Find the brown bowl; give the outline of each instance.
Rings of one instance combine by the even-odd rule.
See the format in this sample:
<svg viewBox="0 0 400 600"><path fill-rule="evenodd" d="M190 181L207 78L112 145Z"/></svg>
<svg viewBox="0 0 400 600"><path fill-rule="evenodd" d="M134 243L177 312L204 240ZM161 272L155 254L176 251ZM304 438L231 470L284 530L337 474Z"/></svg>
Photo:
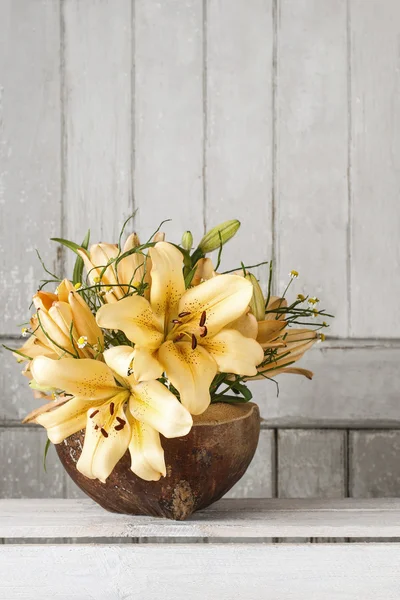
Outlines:
<svg viewBox="0 0 400 600"><path fill-rule="evenodd" d="M108 511L128 514L157 516L178 520L184 520L195 511L206 507L219 499L230 490L243 475L251 462L258 444L260 425L259 407L254 403L234 404L218 403L210 405L205 413L194 418L194 425L189 434L183 437L172 439L161 438L165 454L167 475L156 482L143 480L130 471L130 456L128 451L119 462L105 483L87 478L76 470L76 463L79 458L84 438L83 430L67 438L63 443L56 445L58 455L64 467L75 483L89 496Z"/></svg>

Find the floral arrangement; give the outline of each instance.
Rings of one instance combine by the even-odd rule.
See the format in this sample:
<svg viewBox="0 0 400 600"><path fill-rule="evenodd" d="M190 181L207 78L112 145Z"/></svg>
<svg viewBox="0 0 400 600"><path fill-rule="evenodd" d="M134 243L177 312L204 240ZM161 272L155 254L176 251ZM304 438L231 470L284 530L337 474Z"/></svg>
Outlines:
<svg viewBox="0 0 400 600"><path fill-rule="evenodd" d="M85 429L84 445L76 468L86 477L105 481L124 454L130 450L132 472L144 480L155 481L167 474L160 435L170 438L188 435L192 425L192 415L202 414L212 402L247 402L253 397L246 382L263 378L270 380L283 373L299 374L311 379L310 371L293 366L316 341L325 339L320 330L328 326L320 319L332 316L317 308L319 299L298 294L294 302L288 303L285 295L298 273L293 270L282 297L271 296L272 264L265 262L250 266L242 264L236 270L219 272L223 245L236 234L240 224L237 220L228 221L208 232L194 250L192 234L187 230L179 245L167 242L159 227L147 242L142 244L134 232L121 245L129 218L123 226L117 244L97 243L88 250L90 231L81 245L62 239L52 238L77 254L72 280L59 278L47 270L51 279L43 280L33 299L35 312L21 333L28 338L21 348L13 351L18 361L26 363L24 371L36 396L45 399L45 404L28 415L23 422L37 422L47 429L48 443L58 444L76 432ZM251 269L269 264L269 284L265 295ZM217 251L216 265L206 254Z"/></svg>

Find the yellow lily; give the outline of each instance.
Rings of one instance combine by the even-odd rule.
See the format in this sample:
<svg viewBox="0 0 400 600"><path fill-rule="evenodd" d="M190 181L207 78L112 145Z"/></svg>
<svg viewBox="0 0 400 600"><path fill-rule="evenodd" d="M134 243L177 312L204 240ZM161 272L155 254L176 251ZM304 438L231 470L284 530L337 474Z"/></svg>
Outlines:
<svg viewBox="0 0 400 600"><path fill-rule="evenodd" d="M33 302L38 312L30 318L31 335L18 351L25 355L26 359L19 354L14 354L19 362L32 359L38 356L45 356L52 358L70 355L90 358L100 353L104 347L103 335L89 307L70 281L65 279L58 285L57 294L39 290L33 297Z"/></svg>
<svg viewBox="0 0 400 600"><path fill-rule="evenodd" d="M258 322L258 328L256 338L265 351L272 350L274 351L273 357L270 363L260 366L258 370L260 374L252 379L260 379L264 376L271 378L282 373L300 374L312 380L313 373L306 369L292 367L291 365L301 359L305 352L311 348L318 340L318 335L316 331L304 328L288 328L284 313L279 312L279 308L288 306L285 298L271 297L268 303L264 320Z"/></svg>
<svg viewBox="0 0 400 600"><path fill-rule="evenodd" d="M89 280L92 285L101 285L100 290L103 294L103 298L106 303L115 303L132 290L129 286L135 285L143 280L148 283L148 275L146 276L150 268L150 264L145 262L143 254L139 253L134 253L124 258L119 262L117 268L113 262L105 268L109 261L130 250L139 246L140 242L137 234L133 233L127 239L120 253L117 244L111 244L101 243L92 245L89 252L80 248L77 252L83 260L86 268Z"/></svg>
<svg viewBox="0 0 400 600"><path fill-rule="evenodd" d="M193 414L202 414L210 403L210 385L217 371L251 376L257 374L256 366L263 360L263 350L255 340L244 336L236 329L227 326L244 314L248 307L252 294L252 286L248 281L235 275L220 275L186 291L182 272L183 258L180 250L166 242L160 242L148 251L152 260L150 300L138 295L129 296L114 304L101 306L97 314L97 322L100 327L122 330L130 341L135 342L135 354L133 370L138 381L160 377L163 372L178 391L183 405Z"/></svg>
<svg viewBox="0 0 400 600"><path fill-rule="evenodd" d="M63 358L55 361L45 357L37 357L32 362L31 371L35 381L40 387L55 387L73 396L67 400L62 395L56 403L49 403L26 418L25 422L33 421L47 428L48 437L56 445L74 433L86 427L84 446L76 468L87 477L105 482L117 463L129 448L131 456L131 470L144 480L157 480L166 474L164 454L160 441L160 433L168 438L183 436L190 432L193 418L172 393L158 381L138 382L133 375L127 375L132 349L129 345L110 348L104 352L105 363L90 359Z"/></svg>

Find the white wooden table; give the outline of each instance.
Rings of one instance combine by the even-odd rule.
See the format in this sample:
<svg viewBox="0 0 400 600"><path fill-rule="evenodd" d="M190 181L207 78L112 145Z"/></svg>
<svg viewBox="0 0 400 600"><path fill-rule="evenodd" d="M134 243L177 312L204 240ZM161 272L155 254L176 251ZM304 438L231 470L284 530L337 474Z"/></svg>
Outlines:
<svg viewBox="0 0 400 600"><path fill-rule="evenodd" d="M400 535L400 500L264 500L224 500L182 522L107 513L89 500L0 500L0 535L6 542L0 546L0 598L4 600L25 599L29 600L64 599L127 600L134 599L217 600L308 599L391 600L400 598ZM293 538L321 538L321 543L293 542ZM121 543L121 539L145 538L151 543ZM186 543L196 541L208 542L200 544Z"/></svg>

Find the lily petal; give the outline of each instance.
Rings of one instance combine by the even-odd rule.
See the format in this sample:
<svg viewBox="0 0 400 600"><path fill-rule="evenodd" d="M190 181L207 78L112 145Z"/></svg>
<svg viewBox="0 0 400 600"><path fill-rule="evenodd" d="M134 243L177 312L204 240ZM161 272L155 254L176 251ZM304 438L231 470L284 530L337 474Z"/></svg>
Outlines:
<svg viewBox="0 0 400 600"><path fill-rule="evenodd" d="M262 362L264 358L264 353L262 347L253 339L244 336L237 331L229 329L224 329L210 339L205 338L203 345L215 360L218 366L220 372L250 376L258 374L256 366Z"/></svg>
<svg viewBox="0 0 400 600"><path fill-rule="evenodd" d="M131 470L139 477L147 481L158 481L160 477L166 475L166 469L164 455L164 451L161 445L159 433L149 425L132 418L131 425L131 440L129 446L129 450L131 457Z"/></svg>
<svg viewBox="0 0 400 600"><path fill-rule="evenodd" d="M66 358L57 360L53 360L43 356L39 356L34 359L31 364L31 373L36 382L42 387L52 387L65 390L68 393L86 400L95 400L108 399L117 393L122 388L118 388L111 371L107 365L99 361L88 359L80 359Z"/></svg>
<svg viewBox="0 0 400 600"><path fill-rule="evenodd" d="M134 354L134 349L130 346L124 345L119 346L115 346L110 348L104 352L104 359L107 364L116 374L125 379L128 378L128 372L131 366L133 360Z"/></svg>
<svg viewBox="0 0 400 600"><path fill-rule="evenodd" d="M65 350L71 354L75 355L75 351L72 345L70 338L56 323L50 314L44 311L40 311L41 332L46 336L47 344L48 345L53 348L57 355L62 356L66 354Z"/></svg>
<svg viewBox="0 0 400 600"><path fill-rule="evenodd" d="M266 319L266 320L258 322L258 331L256 339L260 344L269 346L269 343L275 340L279 337L280 333L286 326L286 321L271 319Z"/></svg>
<svg viewBox="0 0 400 600"><path fill-rule="evenodd" d="M239 318L246 310L249 304L253 291L251 283L243 278L236 275L220 275L186 291L179 303L179 313L188 312L191 316L187 322L197 328L199 321L203 312L206 312L206 324L209 336L213 336L229 323Z"/></svg>
<svg viewBox="0 0 400 600"><path fill-rule="evenodd" d="M182 404L185 406L190 413L195 415L203 413L210 404L210 385L217 371L217 364L210 354L200 345L193 350L190 343L184 342L166 342L161 347L158 353L159 359L163 366L169 379L175 388L179 391Z"/></svg>
<svg viewBox="0 0 400 600"><path fill-rule="evenodd" d="M136 347L134 351L133 370L135 378L138 382L152 380L160 378L164 370L163 367L156 357L156 353L152 353L145 349Z"/></svg>
<svg viewBox="0 0 400 600"><path fill-rule="evenodd" d="M53 410L40 414L35 417L35 421L46 428L48 437L52 443L56 444L60 443L69 436L79 431L85 427L86 419L86 412L89 406L88 401L80 398L73 398Z"/></svg>
<svg viewBox="0 0 400 600"><path fill-rule="evenodd" d="M172 438L187 435L192 427L192 417L186 409L178 400L164 385L157 381L149 381L140 383L132 389L132 395L129 401L129 409L133 417L149 425L161 433L168 438Z"/></svg>
<svg viewBox="0 0 400 600"><path fill-rule="evenodd" d="M151 277L152 281L151 285L150 298L151 305L154 312L157 317L162 328L166 329L172 318L177 315L179 300L185 292L185 285L182 271L183 263L183 254L174 246L166 242L159 242L148 251L152 262Z"/></svg>
<svg viewBox="0 0 400 600"><path fill-rule="evenodd" d="M111 416L109 404L105 405L94 411L90 408L87 412L86 428L84 444L82 452L76 466L78 471L89 478L96 478L104 483L118 462L125 453L128 448L131 437L131 427L124 410L123 402L117 402L115 411ZM123 428L119 427L123 422Z"/></svg>
<svg viewBox="0 0 400 600"><path fill-rule="evenodd" d="M70 291L68 298L69 304L72 310L73 320L79 337L80 336L86 336L89 344L94 345L100 345L102 349L104 346L103 334L94 317L89 307L81 296L75 291Z"/></svg>
<svg viewBox="0 0 400 600"><path fill-rule="evenodd" d="M157 379L162 375L163 370L162 366L154 354L145 349L137 348L133 348L127 345L112 347L104 352L104 358L109 367L120 376L124 378L127 383L132 386L142 381ZM128 375L129 371L133 371L133 375Z"/></svg>
<svg viewBox="0 0 400 600"><path fill-rule="evenodd" d="M250 312L248 312L237 319L228 325L228 329L234 329L238 331L243 335L250 338L255 339L257 338L258 330L258 323L256 317Z"/></svg>
<svg viewBox="0 0 400 600"><path fill-rule="evenodd" d="M155 349L159 347L163 339L163 335L160 330L157 320L148 301L144 298L137 295L124 298L117 303L102 306L97 312L96 319L99 326L105 328L122 330L128 338L130 340L139 346L149 349Z"/></svg>

